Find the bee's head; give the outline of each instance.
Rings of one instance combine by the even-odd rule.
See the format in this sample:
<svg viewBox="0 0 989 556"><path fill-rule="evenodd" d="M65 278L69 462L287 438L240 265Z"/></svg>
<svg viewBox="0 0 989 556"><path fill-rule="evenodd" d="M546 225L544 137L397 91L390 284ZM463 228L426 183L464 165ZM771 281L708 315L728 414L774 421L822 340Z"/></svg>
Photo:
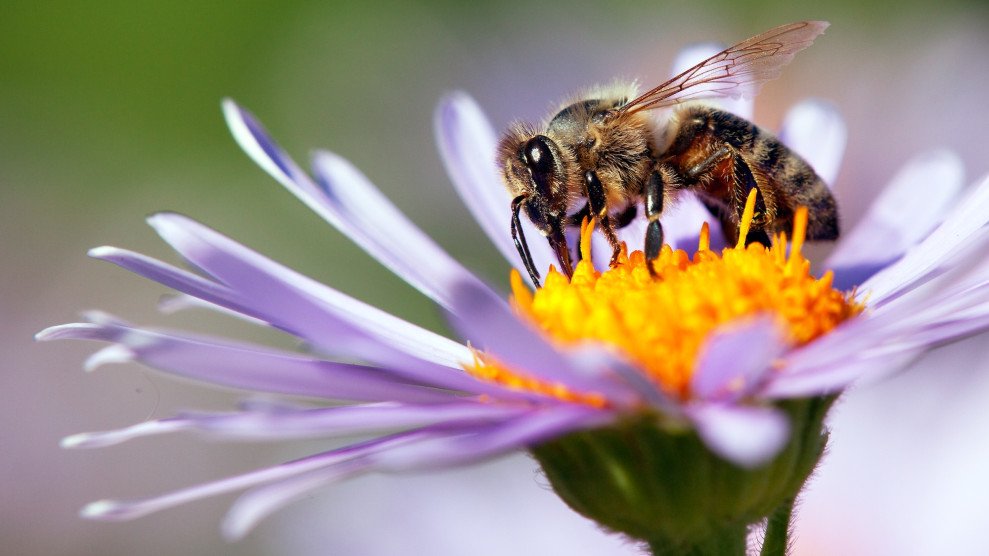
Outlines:
<svg viewBox="0 0 989 556"><path fill-rule="evenodd" d="M523 196L527 200L522 204L526 214L535 226L546 236L553 232L553 224L565 217L569 203L567 161L558 144L546 135L536 134L522 125L514 125L504 136L499 147L498 164L502 172L506 186L513 198Z"/></svg>
<svg viewBox="0 0 989 556"><path fill-rule="evenodd" d="M562 268L568 275L572 274L567 245L563 232L563 226L570 200L568 184L568 162L557 143L545 135L537 134L521 125L515 125L507 132L499 145L498 160L507 187L513 199L512 207L513 211L512 234L520 253L534 282L538 285L538 273L534 268L518 220L519 211L523 209L531 222L548 240L556 253Z"/></svg>

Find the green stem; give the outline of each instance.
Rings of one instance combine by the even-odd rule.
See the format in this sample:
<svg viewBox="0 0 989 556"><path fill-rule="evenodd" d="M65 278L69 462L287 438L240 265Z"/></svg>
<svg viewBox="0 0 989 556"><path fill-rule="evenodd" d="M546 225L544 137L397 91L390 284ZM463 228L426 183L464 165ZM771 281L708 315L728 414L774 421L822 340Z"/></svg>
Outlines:
<svg viewBox="0 0 989 556"><path fill-rule="evenodd" d="M717 534L706 536L703 541L695 543L679 543L662 540L648 542L652 556L742 556L746 555L747 527L742 526L726 529Z"/></svg>
<svg viewBox="0 0 989 556"><path fill-rule="evenodd" d="M795 499L789 499L780 506L774 512L769 518L761 551L759 556L786 556L789 551L789 539Z"/></svg>

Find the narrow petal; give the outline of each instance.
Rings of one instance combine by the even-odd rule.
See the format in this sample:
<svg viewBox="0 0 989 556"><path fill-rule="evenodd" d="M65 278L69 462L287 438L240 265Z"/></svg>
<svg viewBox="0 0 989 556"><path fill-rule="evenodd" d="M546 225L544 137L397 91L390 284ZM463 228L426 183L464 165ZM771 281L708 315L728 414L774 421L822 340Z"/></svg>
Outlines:
<svg viewBox="0 0 989 556"><path fill-rule="evenodd" d="M317 469L325 468L358 458L377 450L401 443L414 436L414 433L401 433L336 450L230 477L177 491L158 497L140 500L127 501L101 500L90 504L83 508L80 513L83 518L108 521L122 521L134 519L162 510L200 499L271 482L282 480Z"/></svg>
<svg viewBox="0 0 989 556"><path fill-rule="evenodd" d="M313 157L313 172L329 203L340 220L347 225L341 230L387 267L443 307L450 308L449 290L453 283L471 280L479 282L476 277L450 256L406 217L357 169L341 157L325 151L318 151Z"/></svg>
<svg viewBox="0 0 989 556"><path fill-rule="evenodd" d="M502 423L486 425L455 434L426 438L421 441L406 443L387 450L376 452L373 456L375 470L398 472L419 469L434 469L475 462L508 452L526 448L578 429L586 429L602 426L615 420L618 414L577 404L560 404L536 410Z"/></svg>
<svg viewBox="0 0 989 556"><path fill-rule="evenodd" d="M161 297L158 304L158 309L165 314L171 314L190 309L205 309L223 314L249 323L256 326L266 327L272 324L248 315L188 294L170 294Z"/></svg>
<svg viewBox="0 0 989 556"><path fill-rule="evenodd" d="M906 253L900 260L879 272L862 285L860 290L867 295L874 306L878 306L896 296L910 286L914 285L930 276L947 260L959 250L973 241L973 236L983 228L989 220L989 177L985 177L970 190L945 217L943 222L920 243Z"/></svg>
<svg viewBox="0 0 989 556"><path fill-rule="evenodd" d="M528 276L510 235L511 212L510 207L511 200L495 166L496 140L495 131L475 101L465 93L458 91L446 95L440 102L434 116L434 131L442 160L460 197L491 241L507 260L528 281ZM529 248L537 269L544 270L556 260L546 241L527 219L522 218L522 224Z"/></svg>
<svg viewBox="0 0 989 556"><path fill-rule="evenodd" d="M671 75L676 75L688 69L698 63L717 54L726 48L724 44L712 42L704 42L695 44L681 49L674 62ZM743 92L741 97L733 98L718 97L715 102L724 109L748 120L752 120L754 103L752 95ZM706 90L704 86L696 87L698 93Z"/></svg>
<svg viewBox="0 0 989 556"><path fill-rule="evenodd" d="M470 273L451 258L383 198L364 176L350 165L326 153L327 164L318 166L322 188L318 187L300 167L274 141L254 116L227 98L223 103L224 115L236 141L254 161L323 219L349 237L408 283L441 304L446 304L444 285L452 273L461 279ZM384 227L377 221L369 221L368 215L375 215L377 211L389 219Z"/></svg>
<svg viewBox="0 0 989 556"><path fill-rule="evenodd" d="M390 359L396 350L422 360L457 369L472 359L469 350L464 346L356 300L273 261L192 220L177 214L163 213L151 217L149 221L156 231L186 259L235 291L243 298L260 307L265 320L284 326L316 345L337 352L345 349L350 355L378 356Z"/></svg>
<svg viewBox="0 0 989 556"><path fill-rule="evenodd" d="M369 462L361 460L350 460L334 466L315 470L275 483L255 488L240 496L229 509L221 525L221 530L224 538L229 541L241 540L261 521L279 509L319 487L344 480L362 473L368 468Z"/></svg>
<svg viewBox="0 0 989 556"><path fill-rule="evenodd" d="M604 345L589 343L569 348L565 354L571 366L579 370L579 374L594 376L612 376L620 385L605 392L598 392L606 396L610 406L617 409L628 408L639 408L644 401L668 415L674 416L679 414L679 402L668 395L651 379L646 375L641 367L629 361L614 349Z"/></svg>
<svg viewBox="0 0 989 556"><path fill-rule="evenodd" d="M786 145L807 161L826 184L833 187L840 168L847 140L847 127L839 112L832 104L818 99L810 99L801 102L789 110L784 120L779 137L782 143Z"/></svg>
<svg viewBox="0 0 989 556"><path fill-rule="evenodd" d="M79 433L66 437L60 442L60 446L67 449L84 448L99 448L119 444L133 439L185 430L189 429L189 423L181 419L161 419L163 420L146 421L126 428L110 431Z"/></svg>
<svg viewBox="0 0 989 556"><path fill-rule="evenodd" d="M227 287L142 255L115 248L103 247L90 251L92 256L111 262L138 274L236 313L247 315L249 319L264 322L332 352L370 360L379 357L393 366L398 365L407 373L423 361L452 368L470 357L469 351L463 346L355 300L321 284L309 281L309 285L320 291L321 299L314 310L318 314L309 320L298 319L289 307L266 295L241 296ZM427 374L430 381L438 380L440 376L449 372L441 369ZM304 294L289 292L300 303L313 303ZM247 264L248 275L264 274ZM287 274L295 273L281 267ZM461 374L458 366L454 374Z"/></svg>
<svg viewBox="0 0 989 556"><path fill-rule="evenodd" d="M335 215L324 206L319 195L319 190L309 177L273 139L253 115L230 99L224 99L222 103L223 112L228 126L236 142L254 162L318 214L335 226Z"/></svg>
<svg viewBox="0 0 989 556"><path fill-rule="evenodd" d="M192 273L136 252L109 246L102 246L90 250L88 256L112 263L141 276L176 290L234 311L249 314L256 313L241 303L236 294L227 287Z"/></svg>
<svg viewBox="0 0 989 556"><path fill-rule="evenodd" d="M746 322L724 327L713 334L702 349L691 383L692 394L696 399L710 401L735 401L750 394L756 388L761 385L765 376L772 368L772 363L785 352L786 344L777 324L771 317L759 317Z"/></svg>
<svg viewBox="0 0 989 556"><path fill-rule="evenodd" d="M847 359L830 363L817 367L792 370L787 369L770 380L759 396L768 399L781 399L828 395L842 391L854 382L872 377L883 377L910 364L923 350L913 349L894 354L881 354Z"/></svg>
<svg viewBox="0 0 989 556"><path fill-rule="evenodd" d="M532 377L553 383L561 384L579 391L612 394L622 401L635 393L630 388L614 380L615 376L609 369L574 364L562 353L538 330L518 316L485 289L478 289L468 282L456 287L454 291L454 311L449 317L452 326L475 347L495 357L502 363Z"/></svg>
<svg viewBox="0 0 989 556"><path fill-rule="evenodd" d="M119 444L133 439L181 431L193 431L223 440L278 441L319 438L324 439L412 429L438 424L448 427L465 427L509 419L528 411L522 405L513 407L468 401L425 405L390 403L295 409L277 408L253 409L239 412L215 413L189 412L171 418L144 422L117 430L83 433L70 436L62 440L62 448L96 448Z"/></svg>
<svg viewBox="0 0 989 556"><path fill-rule="evenodd" d="M121 356L101 361L105 363L134 360L168 373L213 384L256 391L345 400L389 400L430 403L449 401L451 393L434 390L438 387L455 389L475 387L477 392L489 392L485 385L461 372L438 373L419 383L428 387L408 383L402 371L395 372L385 369L327 361L249 344L237 343L217 338L153 331L119 325L77 323L52 327L36 335L38 340L81 339L112 342L123 349Z"/></svg>
<svg viewBox="0 0 989 556"><path fill-rule="evenodd" d="M483 403L472 400L439 404L417 405L389 403L331 407L289 411L255 411L220 414L193 414L183 417L190 423L189 428L225 439L266 440L278 441L308 438L328 438L416 428L437 424L460 428L509 419L529 411L523 406L512 406Z"/></svg>
<svg viewBox="0 0 989 556"><path fill-rule="evenodd" d="M835 269L837 287L844 290L863 282L877 272L899 258L916 243L927 236L942 219L949 208L954 204L963 185L963 167L959 158L950 151L933 151L914 159L903 168L873 203L858 225L843 238L824 266Z"/></svg>
<svg viewBox="0 0 989 556"><path fill-rule="evenodd" d="M246 493L233 506L224 522L223 531L228 538L237 539L246 534L258 521L312 489L362 473L373 471L406 471L412 469L433 469L479 461L504 453L528 447L576 429L603 425L614 417L605 413L578 406L561 405L497 424L464 431L451 431L447 434L420 432L417 437L395 446L377 450L358 460L352 460L333 467L313 471L288 480Z"/></svg>
<svg viewBox="0 0 989 556"><path fill-rule="evenodd" d="M924 288L935 295L919 295L914 291L868 315L847 323L827 336L788 354L786 367L767 384L764 394L770 397L786 397L806 395L820 395L837 392L856 380L869 381L877 380L903 368L922 352L933 347L982 331L989 325L989 304L983 301L989 285L986 281L973 285L953 285L950 273L943 279L949 286ZM967 269L953 269L964 275Z"/></svg>
<svg viewBox="0 0 989 556"><path fill-rule="evenodd" d="M688 414L694 423L699 435L713 452L726 459L744 467L756 467L766 462L778 453L789 439L789 423L786 417L781 411L771 408L717 404L701 404L688 408Z"/></svg>

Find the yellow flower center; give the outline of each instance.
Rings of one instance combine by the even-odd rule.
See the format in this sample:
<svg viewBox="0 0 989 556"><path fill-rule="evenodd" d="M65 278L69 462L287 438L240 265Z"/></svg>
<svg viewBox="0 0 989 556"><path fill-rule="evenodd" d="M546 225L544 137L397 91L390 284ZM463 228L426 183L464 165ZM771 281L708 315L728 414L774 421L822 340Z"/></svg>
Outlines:
<svg viewBox="0 0 989 556"><path fill-rule="evenodd" d="M774 315L792 347L813 341L864 309L853 301L851 295L833 289L831 271L816 279L810 273L810 263L801 254L808 214L804 207L795 213L793 237L788 256L786 234L780 234L770 249L759 244L743 245L752 219L755 197L751 194L741 224L739 244L717 253L709 249L709 232L706 222L702 228L698 249L691 258L685 251L663 246L651 273L641 250L628 255L624 244L616 265L602 273L594 268L590 254L592 223L585 223L581 231L581 259L571 280L551 267L543 287L531 293L515 270L511 276L515 308L557 342L565 346L593 340L619 349L666 393L686 400L690 397L689 384L705 341L722 325L758 315ZM561 385L542 382L500 365L494 356L478 353L476 362L467 370L478 376L513 387L598 406L607 405L607 400L595 393L573 392Z"/></svg>

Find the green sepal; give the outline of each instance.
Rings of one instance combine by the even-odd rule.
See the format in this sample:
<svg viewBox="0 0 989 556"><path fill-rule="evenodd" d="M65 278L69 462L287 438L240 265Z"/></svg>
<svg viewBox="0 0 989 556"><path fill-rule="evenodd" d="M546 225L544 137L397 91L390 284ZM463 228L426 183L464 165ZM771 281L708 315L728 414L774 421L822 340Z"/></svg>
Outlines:
<svg viewBox="0 0 989 556"><path fill-rule="evenodd" d="M744 554L747 529L793 501L821 457L828 437L822 422L835 397L783 401L778 406L790 417L791 437L779 454L761 467L746 470L712 453L691 428L669 425L669 420L655 414L643 414L604 428L573 433L531 449L553 488L570 507L608 529L645 542L655 554Z"/></svg>

